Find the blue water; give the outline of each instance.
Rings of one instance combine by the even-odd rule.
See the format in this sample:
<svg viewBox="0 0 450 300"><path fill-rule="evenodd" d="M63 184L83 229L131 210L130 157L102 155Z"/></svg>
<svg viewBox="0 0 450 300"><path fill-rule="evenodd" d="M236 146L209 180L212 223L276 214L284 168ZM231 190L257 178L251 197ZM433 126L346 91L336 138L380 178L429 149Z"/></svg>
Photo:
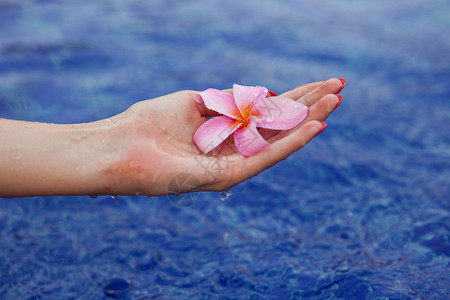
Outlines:
<svg viewBox="0 0 450 300"><path fill-rule="evenodd" d="M58 123L87 122L118 114L135 102L183 89L228 88L235 82L248 85L261 84L279 93L303 83L341 76L348 80L342 105L328 120L329 127L308 146L285 161L233 189L233 195L227 198L215 193L203 193L185 208L175 207L173 199L137 197L47 197L0 199L0 299L99 299L113 297L124 299L444 299L450 298L449 258L450 254L450 49L450 2L442 0L316 1L218 1L74 1L18 1L0 0L0 117Z"/></svg>

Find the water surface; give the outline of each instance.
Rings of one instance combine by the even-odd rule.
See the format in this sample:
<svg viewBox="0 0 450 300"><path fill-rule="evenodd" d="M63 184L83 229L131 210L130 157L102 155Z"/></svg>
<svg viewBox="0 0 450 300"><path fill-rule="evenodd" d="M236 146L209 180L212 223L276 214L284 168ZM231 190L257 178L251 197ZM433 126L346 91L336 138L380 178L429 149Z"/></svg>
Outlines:
<svg viewBox="0 0 450 300"><path fill-rule="evenodd" d="M222 202L219 193L204 193L192 207L175 207L168 198L124 197L60 197L0 199L0 299L99 299L114 296L126 299L287 299L315 298L326 299L445 299L449 297L450 111L450 37L446 32L450 26L449 1L254 1L31 1L21 2L0 0L0 116L7 118L59 123L88 122L117 114L136 102L183 89L228 88L235 82L248 85L259 84L280 92L304 83L334 77L345 77L349 83L342 93L345 101L328 121L329 127L308 146L273 168L234 188L232 196Z"/></svg>

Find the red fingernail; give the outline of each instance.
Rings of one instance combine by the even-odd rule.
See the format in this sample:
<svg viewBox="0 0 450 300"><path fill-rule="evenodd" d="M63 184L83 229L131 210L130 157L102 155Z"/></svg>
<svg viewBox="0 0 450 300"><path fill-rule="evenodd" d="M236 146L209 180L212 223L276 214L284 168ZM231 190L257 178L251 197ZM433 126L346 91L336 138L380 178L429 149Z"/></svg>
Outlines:
<svg viewBox="0 0 450 300"><path fill-rule="evenodd" d="M321 124L322 124L322 128L314 137L318 136L327 126L327 123L322 121Z"/></svg>
<svg viewBox="0 0 450 300"><path fill-rule="evenodd" d="M342 86L337 93L341 92L343 88L344 88L346 84L346 80L343 78L339 78L340 82L341 80Z"/></svg>
<svg viewBox="0 0 450 300"><path fill-rule="evenodd" d="M336 110L340 105L342 103L343 97L339 94L335 95L338 97L339 101L336 105L332 112Z"/></svg>
<svg viewBox="0 0 450 300"><path fill-rule="evenodd" d="M268 90L268 95L269 93L270 97L277 96L277 94L275 92Z"/></svg>

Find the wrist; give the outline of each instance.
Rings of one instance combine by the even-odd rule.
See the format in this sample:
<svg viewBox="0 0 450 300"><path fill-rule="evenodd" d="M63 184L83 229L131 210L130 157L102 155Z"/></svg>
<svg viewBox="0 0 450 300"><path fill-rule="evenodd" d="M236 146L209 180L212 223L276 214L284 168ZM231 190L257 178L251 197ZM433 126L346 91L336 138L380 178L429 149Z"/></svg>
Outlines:
<svg viewBox="0 0 450 300"><path fill-rule="evenodd" d="M81 136L80 142L77 148L79 165L76 169L80 170L78 174L90 187L86 194L93 195L113 195L124 194L121 190L121 178L112 170L121 160L122 162L128 137L122 118L112 118L99 121L80 127L76 126L70 134L72 139L77 139Z"/></svg>
<svg viewBox="0 0 450 300"><path fill-rule="evenodd" d="M158 135L157 130L157 124L147 121L137 114L128 111L111 119L114 122L106 129L107 143L107 151L101 154L103 158L100 163L100 168L102 175L106 180L106 194L113 195L145 195L152 196L163 195L167 193L167 189L164 183L167 181L168 156L158 148L159 141L154 137Z"/></svg>

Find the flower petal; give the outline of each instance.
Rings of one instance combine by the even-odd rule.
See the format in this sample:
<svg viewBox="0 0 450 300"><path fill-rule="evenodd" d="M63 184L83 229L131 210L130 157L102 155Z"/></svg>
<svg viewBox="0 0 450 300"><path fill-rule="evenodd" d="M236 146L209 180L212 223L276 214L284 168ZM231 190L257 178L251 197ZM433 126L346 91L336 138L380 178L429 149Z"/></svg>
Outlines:
<svg viewBox="0 0 450 300"><path fill-rule="evenodd" d="M239 128L242 126L242 123L235 120L226 116L218 116L212 118L208 120L199 127L195 133L193 137L194 142L201 152L205 154L209 152L220 144L229 136Z"/></svg>
<svg viewBox="0 0 450 300"><path fill-rule="evenodd" d="M201 104L203 101L207 108L215 111L226 116L236 119L241 117L238 109L234 100L233 95L220 90L210 88L204 91L199 93L194 96L195 101Z"/></svg>
<svg viewBox="0 0 450 300"><path fill-rule="evenodd" d="M261 119L258 123L258 127L280 130L288 130L293 128L302 122L307 117L309 112L308 107L303 104L285 97L277 96L263 99L255 104L254 111L256 110Z"/></svg>
<svg viewBox="0 0 450 300"><path fill-rule="evenodd" d="M258 131L256 126L258 122L252 118L249 118L250 122L244 129L244 127L240 128L235 132L234 137L235 144L238 150L242 155L246 156L250 156L268 147L269 143L264 139Z"/></svg>
<svg viewBox="0 0 450 300"><path fill-rule="evenodd" d="M233 94L236 104L240 111L243 118L247 118L249 115L252 108L254 104L265 98L268 92L267 88L259 86L254 87L250 86L245 86L234 84L233 87Z"/></svg>

